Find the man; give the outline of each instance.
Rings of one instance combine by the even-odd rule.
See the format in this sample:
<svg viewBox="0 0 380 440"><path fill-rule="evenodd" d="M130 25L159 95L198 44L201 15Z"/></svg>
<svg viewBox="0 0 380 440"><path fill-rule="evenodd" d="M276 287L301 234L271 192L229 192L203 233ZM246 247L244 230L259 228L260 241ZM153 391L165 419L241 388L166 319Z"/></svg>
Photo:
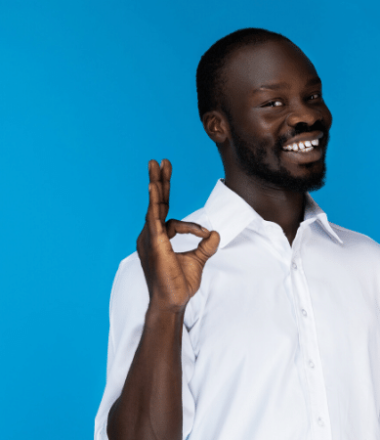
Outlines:
<svg viewBox="0 0 380 440"><path fill-rule="evenodd" d="M218 147L225 168L225 179L218 181L205 206L182 222L174 220L165 223L168 208L171 167L169 160L149 163L149 207L144 228L138 239L137 252L122 262L115 280L111 298L107 385L96 420L95 440L180 440L380 440L380 279L380 246L367 237L329 223L326 215L307 193L322 187L325 174L325 157L332 117L322 97L321 81L313 65L303 52L285 37L265 30L249 28L238 31L218 41L202 56L197 73L199 112L206 132Z"/></svg>

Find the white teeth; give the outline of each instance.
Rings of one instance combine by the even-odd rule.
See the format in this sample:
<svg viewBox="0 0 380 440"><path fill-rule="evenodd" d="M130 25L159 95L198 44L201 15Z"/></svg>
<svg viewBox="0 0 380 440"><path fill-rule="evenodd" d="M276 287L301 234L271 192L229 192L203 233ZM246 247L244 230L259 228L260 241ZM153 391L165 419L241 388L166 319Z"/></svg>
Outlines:
<svg viewBox="0 0 380 440"><path fill-rule="evenodd" d="M313 150L313 146L317 146L319 145L319 141L320 140L316 139L315 140L296 143L294 143L291 145L284 146L283 149L289 151L300 152L305 153L310 151Z"/></svg>

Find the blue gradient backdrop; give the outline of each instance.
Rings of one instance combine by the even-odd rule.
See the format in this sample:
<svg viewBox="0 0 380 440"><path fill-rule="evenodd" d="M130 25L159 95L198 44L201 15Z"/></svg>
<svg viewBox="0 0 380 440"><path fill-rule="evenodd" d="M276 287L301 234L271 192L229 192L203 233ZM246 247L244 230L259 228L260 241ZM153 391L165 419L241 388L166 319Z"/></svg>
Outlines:
<svg viewBox="0 0 380 440"><path fill-rule="evenodd" d="M239 28L251 26L262 27L283 33L301 47L315 64L324 84L325 98L334 116L328 160L327 186L314 195L332 221L380 240L378 190L380 153L378 138L379 98L379 11L375 2L342 1L242 1L142 2L78 0L4 1L0 2L0 189L1 226L0 230L1 354L0 372L2 379L0 411L2 440L85 440L93 437L93 422L105 383L109 293L119 261L135 250L135 241L143 224L147 203L147 163L150 158L169 158L174 165L170 217L179 218L202 206L222 171L216 148L204 133L197 114L195 87L195 69L202 53L217 39Z"/></svg>

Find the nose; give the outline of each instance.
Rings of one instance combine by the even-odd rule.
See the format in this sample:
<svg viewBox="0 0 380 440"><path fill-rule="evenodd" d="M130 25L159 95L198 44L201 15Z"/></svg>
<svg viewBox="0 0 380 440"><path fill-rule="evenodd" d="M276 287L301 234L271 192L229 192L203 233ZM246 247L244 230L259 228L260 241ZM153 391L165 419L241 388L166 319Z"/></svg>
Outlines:
<svg viewBox="0 0 380 440"><path fill-rule="evenodd" d="M322 115L320 111L314 106L309 105L301 101L298 101L291 106L289 114L287 120L288 125L294 128L297 125L301 123L311 126L317 121L322 119Z"/></svg>

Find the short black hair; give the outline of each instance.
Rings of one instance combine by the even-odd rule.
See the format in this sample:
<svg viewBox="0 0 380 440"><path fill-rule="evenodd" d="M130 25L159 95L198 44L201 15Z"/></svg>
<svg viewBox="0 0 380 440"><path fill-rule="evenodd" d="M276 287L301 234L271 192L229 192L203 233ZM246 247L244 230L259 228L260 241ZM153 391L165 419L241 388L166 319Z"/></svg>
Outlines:
<svg viewBox="0 0 380 440"><path fill-rule="evenodd" d="M223 100L223 89L222 70L229 56L239 48L250 45L257 45L272 41L286 41L297 47L286 37L278 33L259 28L244 28L231 33L215 42L202 56L197 68L196 77L196 83L199 115L201 119L206 112L220 108L226 110Z"/></svg>

